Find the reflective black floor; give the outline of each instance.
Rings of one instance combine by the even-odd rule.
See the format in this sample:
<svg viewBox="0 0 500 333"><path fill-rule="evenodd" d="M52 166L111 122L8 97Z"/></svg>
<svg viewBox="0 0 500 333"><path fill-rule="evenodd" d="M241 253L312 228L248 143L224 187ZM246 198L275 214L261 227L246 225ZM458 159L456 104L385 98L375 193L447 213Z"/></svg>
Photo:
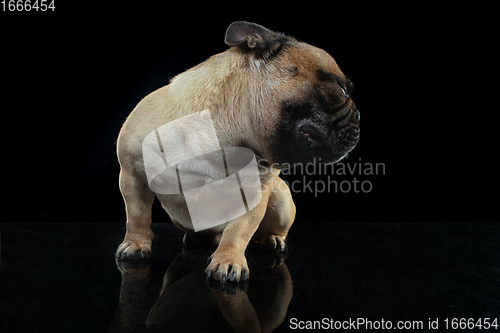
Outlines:
<svg viewBox="0 0 500 333"><path fill-rule="evenodd" d="M500 224L456 224L302 223L298 222L291 228L288 257L280 266L280 257L255 251L247 251L251 274L248 284L222 285L207 282L203 272L209 252L188 250L182 247L182 233L169 223L152 225L156 236L153 247L153 260L142 264L127 263L116 265L113 253L124 236L125 224L0 224L1 237L0 296L0 332L121 332L138 331L197 332L227 332L291 331L295 327L308 325L308 321L330 319L341 321L363 318L373 321L391 321L394 327L398 321L422 321L424 327L419 331L428 331L429 320L439 319L439 329L444 331L446 318L490 318L500 317Z"/></svg>

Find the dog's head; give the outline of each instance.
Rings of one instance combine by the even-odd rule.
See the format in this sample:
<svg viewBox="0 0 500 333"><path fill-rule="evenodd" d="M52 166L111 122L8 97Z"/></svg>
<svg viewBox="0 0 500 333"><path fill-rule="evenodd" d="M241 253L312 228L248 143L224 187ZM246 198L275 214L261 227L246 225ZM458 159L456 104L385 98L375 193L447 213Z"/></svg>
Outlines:
<svg viewBox="0 0 500 333"><path fill-rule="evenodd" d="M359 139L359 114L351 97L353 85L342 72L333 58L325 51L282 34L271 31L259 25L246 22L233 22L226 31L225 43L233 47L245 58L247 79L255 83L248 92L252 105L253 112L252 124L262 133L258 145L248 145L264 158L274 163L304 163L320 157L323 162L337 162L355 147Z"/></svg>

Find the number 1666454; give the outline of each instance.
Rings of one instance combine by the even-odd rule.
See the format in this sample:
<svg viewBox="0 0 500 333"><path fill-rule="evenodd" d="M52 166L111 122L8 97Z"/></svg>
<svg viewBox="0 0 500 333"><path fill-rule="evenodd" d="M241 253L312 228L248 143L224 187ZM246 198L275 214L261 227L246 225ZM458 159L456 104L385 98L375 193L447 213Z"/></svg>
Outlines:
<svg viewBox="0 0 500 333"><path fill-rule="evenodd" d="M3 11L10 11L12 12L16 11L20 12L25 11L25 12L34 11L46 11L50 10L55 11L55 0L3 0L1 2Z"/></svg>
<svg viewBox="0 0 500 333"><path fill-rule="evenodd" d="M459 329L463 330L464 329L483 329L488 330L493 329L497 330L499 326L497 322L497 318L484 318L476 320L471 318L451 318L453 319L446 318L444 320L446 329L452 329L454 330Z"/></svg>

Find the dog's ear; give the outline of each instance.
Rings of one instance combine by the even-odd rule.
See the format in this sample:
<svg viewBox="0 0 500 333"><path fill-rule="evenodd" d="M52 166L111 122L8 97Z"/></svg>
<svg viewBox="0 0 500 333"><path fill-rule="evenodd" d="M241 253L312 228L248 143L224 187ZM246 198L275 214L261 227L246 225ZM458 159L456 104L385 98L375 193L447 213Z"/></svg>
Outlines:
<svg viewBox="0 0 500 333"><path fill-rule="evenodd" d="M230 46L237 46L247 51L254 50L264 56L270 55L277 51L281 47L283 43L290 39L290 38L282 34L274 32L260 25L253 23L242 21L238 21L232 23L227 29L225 36L225 43Z"/></svg>

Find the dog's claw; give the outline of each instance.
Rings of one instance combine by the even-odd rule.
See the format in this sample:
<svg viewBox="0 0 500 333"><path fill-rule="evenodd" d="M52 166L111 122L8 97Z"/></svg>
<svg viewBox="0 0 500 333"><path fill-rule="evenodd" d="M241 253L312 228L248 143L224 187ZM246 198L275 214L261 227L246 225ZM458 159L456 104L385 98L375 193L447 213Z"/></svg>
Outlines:
<svg viewBox="0 0 500 333"><path fill-rule="evenodd" d="M207 273L206 279L209 280L211 277L213 273L213 271L211 270L208 272Z"/></svg>
<svg viewBox="0 0 500 333"><path fill-rule="evenodd" d="M249 274L247 270L245 269L243 269L241 275L241 279L244 281L248 280Z"/></svg>

